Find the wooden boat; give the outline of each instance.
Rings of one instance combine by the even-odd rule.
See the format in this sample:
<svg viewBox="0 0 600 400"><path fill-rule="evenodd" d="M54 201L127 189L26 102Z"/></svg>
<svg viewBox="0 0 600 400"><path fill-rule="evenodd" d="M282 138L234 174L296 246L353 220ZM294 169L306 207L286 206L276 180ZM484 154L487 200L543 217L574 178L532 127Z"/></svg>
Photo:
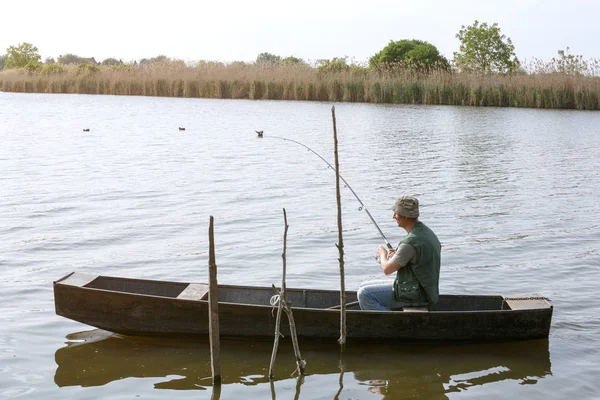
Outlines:
<svg viewBox="0 0 600 400"><path fill-rule="evenodd" d="M58 315L98 328L125 335L164 337L208 337L208 284L121 278L78 273L72 273L54 282L55 309ZM379 342L468 341L475 342L519 340L549 337L553 306L549 300L538 295L521 297L441 295L438 303L428 309L408 309L386 312L360 310L356 305L347 307L347 342ZM272 288L225 285L218 285L220 337L243 339L273 339L275 315L269 301L274 294ZM339 290L288 289L287 297L292 306L299 339L335 342L339 337ZM346 297L349 304L357 301L356 292L347 291ZM289 339L288 323L282 323L282 333Z"/></svg>

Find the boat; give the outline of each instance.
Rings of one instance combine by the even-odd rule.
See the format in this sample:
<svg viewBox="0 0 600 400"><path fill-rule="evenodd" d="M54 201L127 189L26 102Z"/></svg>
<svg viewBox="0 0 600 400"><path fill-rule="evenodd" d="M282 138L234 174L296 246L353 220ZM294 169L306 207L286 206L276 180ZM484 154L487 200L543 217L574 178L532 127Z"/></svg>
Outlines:
<svg viewBox="0 0 600 400"><path fill-rule="evenodd" d="M357 304L356 292L346 291L346 342L450 342L459 341L476 342L521 340L545 338L549 336L553 306L549 299L539 295L508 297L497 295L440 295L438 303L427 308L407 307L389 312L360 310ZM208 303L208 284L124 278L73 272L53 282L56 314L100 329L124 335L158 337L193 338L205 338L209 336ZM274 293L273 288L229 285L218 285L219 332L222 338L258 340L273 340L275 328L275 314L270 301ZM286 288L286 297L291 306L299 340L334 342L340 337L340 294L335 290L301 289ZM281 331L286 339L290 337L288 323L282 322Z"/></svg>

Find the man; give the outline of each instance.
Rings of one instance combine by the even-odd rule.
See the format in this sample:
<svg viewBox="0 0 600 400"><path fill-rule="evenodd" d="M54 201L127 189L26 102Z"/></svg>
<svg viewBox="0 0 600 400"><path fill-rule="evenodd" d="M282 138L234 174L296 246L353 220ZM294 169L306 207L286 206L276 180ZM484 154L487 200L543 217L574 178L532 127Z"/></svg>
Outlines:
<svg viewBox="0 0 600 400"><path fill-rule="evenodd" d="M435 233L419 220L419 204L418 199L412 196L402 196L395 201L392 207L394 212L393 217L399 226L407 232L406 238L402 239L397 249L387 251L381 244L377 252L384 275L389 275L396 271L396 277L393 283L388 280L367 281L361 284L357 293L360 306L362 310L368 310L389 311L393 308L412 306L428 306L437 303L439 296L439 282L441 245Z"/></svg>

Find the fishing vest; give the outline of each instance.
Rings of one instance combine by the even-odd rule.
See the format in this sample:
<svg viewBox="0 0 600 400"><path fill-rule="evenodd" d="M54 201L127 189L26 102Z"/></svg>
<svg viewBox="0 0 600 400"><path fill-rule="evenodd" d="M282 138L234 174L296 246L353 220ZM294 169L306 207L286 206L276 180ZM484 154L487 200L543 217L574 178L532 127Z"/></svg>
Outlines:
<svg viewBox="0 0 600 400"><path fill-rule="evenodd" d="M401 268L397 271L396 278L394 282L394 294L397 300L413 302L417 303L421 301L425 301L431 304L436 304L439 298L439 280L441 253L441 245L437 237L434 232L421 222L417 223L400 243L412 245L416 251L416 262L409 262L406 266Z"/></svg>

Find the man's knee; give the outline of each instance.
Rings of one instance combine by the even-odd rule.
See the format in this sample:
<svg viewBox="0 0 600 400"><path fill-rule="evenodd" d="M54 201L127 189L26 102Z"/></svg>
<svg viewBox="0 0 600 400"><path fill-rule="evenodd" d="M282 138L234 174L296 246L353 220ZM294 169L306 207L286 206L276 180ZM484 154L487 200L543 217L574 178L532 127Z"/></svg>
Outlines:
<svg viewBox="0 0 600 400"><path fill-rule="evenodd" d="M365 309L369 303L373 301L373 297L369 291L368 286L359 287L359 288L357 292L357 298L359 302L361 309Z"/></svg>

